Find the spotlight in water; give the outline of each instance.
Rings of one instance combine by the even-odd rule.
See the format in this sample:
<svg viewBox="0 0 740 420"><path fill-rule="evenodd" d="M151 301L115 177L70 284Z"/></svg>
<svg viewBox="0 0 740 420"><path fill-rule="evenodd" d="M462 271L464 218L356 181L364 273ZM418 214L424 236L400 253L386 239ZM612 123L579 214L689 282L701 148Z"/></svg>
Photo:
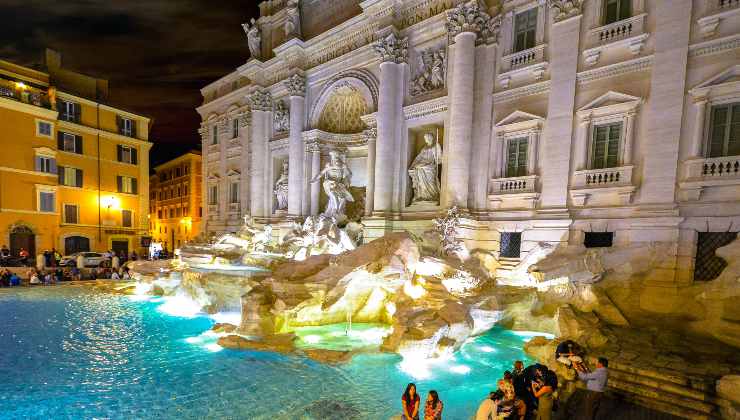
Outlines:
<svg viewBox="0 0 740 420"><path fill-rule="evenodd" d="M489 353L495 352L495 350L494 348L490 346L485 345L480 347L480 350L484 352Z"/></svg>
<svg viewBox="0 0 740 420"><path fill-rule="evenodd" d="M455 373L462 374L468 374L471 370L471 368L465 365L456 365L458 366L454 366L450 367L450 371Z"/></svg>
<svg viewBox="0 0 740 420"><path fill-rule="evenodd" d="M223 347L215 343L211 343L204 346L208 351L213 352L218 352L224 349L223 348Z"/></svg>
<svg viewBox="0 0 740 420"><path fill-rule="evenodd" d="M157 308L159 311L172 316L188 318L192 318L196 316L200 313L200 305L185 296L176 296L172 297L166 297L164 303Z"/></svg>
<svg viewBox="0 0 740 420"><path fill-rule="evenodd" d="M321 341L321 337L317 335L308 335L302 338L307 343L312 344L316 344L320 342Z"/></svg>
<svg viewBox="0 0 740 420"><path fill-rule="evenodd" d="M191 344L195 344L201 342L202 340L201 338L196 336L197 337L189 337L185 339L186 342Z"/></svg>

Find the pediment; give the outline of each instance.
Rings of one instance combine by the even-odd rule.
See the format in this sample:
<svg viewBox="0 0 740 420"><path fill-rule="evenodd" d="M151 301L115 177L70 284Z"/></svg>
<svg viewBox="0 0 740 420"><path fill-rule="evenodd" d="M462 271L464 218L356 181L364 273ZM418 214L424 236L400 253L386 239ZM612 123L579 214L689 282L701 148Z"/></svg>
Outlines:
<svg viewBox="0 0 740 420"><path fill-rule="evenodd" d="M207 180L210 181L214 182L220 180L220 176L216 173L213 173L208 175Z"/></svg>
<svg viewBox="0 0 740 420"><path fill-rule="evenodd" d="M43 146L34 148L35 154L35 155L40 156L51 157L55 157L56 155L56 151L48 147Z"/></svg>
<svg viewBox="0 0 740 420"><path fill-rule="evenodd" d="M227 177L236 177L240 176L240 172L236 170L232 169L229 169L226 174Z"/></svg>
<svg viewBox="0 0 740 420"><path fill-rule="evenodd" d="M534 123L538 123L545 120L544 118L533 114L518 110L516 110L504 118L496 124L496 127L500 127L530 122Z"/></svg>
<svg viewBox="0 0 740 420"><path fill-rule="evenodd" d="M587 112L608 107L627 106L633 107L639 104L642 100L642 98L614 91L608 91L590 102L578 110L578 112Z"/></svg>
<svg viewBox="0 0 740 420"><path fill-rule="evenodd" d="M690 92L693 96L704 96L706 95L716 88L732 87L740 81L740 64L729 67L729 68L713 76L691 89Z"/></svg>

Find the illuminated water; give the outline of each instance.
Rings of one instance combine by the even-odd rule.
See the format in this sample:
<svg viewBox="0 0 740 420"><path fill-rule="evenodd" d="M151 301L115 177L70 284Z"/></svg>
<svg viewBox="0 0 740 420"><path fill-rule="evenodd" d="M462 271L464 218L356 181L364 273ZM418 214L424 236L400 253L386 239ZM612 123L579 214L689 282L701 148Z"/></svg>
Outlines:
<svg viewBox="0 0 740 420"><path fill-rule="evenodd" d="M386 419L399 412L400 395L407 382L415 381L424 397L429 389L436 389L445 403L445 419L469 419L480 401L516 358L528 361L520 348L528 336L498 329L465 345L454 359L428 367L429 378L417 379L400 369L401 358L393 355L371 354L356 356L351 363L336 367L319 364L301 357L255 352L239 352L222 349L215 344L215 337L204 334L214 322L206 317L183 318L167 315L158 309L164 302L160 299L138 301L125 297L94 294L83 287L64 287L0 289L0 418L112 418L230 418L259 419ZM301 336L311 335L323 340L327 334L337 337L337 346L353 344L338 337L344 326L301 332ZM354 331L372 330L373 326L355 326Z"/></svg>

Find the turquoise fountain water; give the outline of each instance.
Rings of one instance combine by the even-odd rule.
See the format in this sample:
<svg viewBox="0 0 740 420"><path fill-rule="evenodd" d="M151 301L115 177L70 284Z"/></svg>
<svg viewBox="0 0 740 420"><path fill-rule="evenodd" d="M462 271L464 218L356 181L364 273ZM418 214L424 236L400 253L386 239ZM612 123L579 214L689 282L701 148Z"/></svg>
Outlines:
<svg viewBox="0 0 740 420"><path fill-rule="evenodd" d="M348 364L337 366L323 365L299 356L225 350L215 344L216 338L207 332L214 320L204 316L182 317L169 315L161 309L168 303L161 299L138 299L94 293L83 287L0 289L0 418L112 418L229 418L262 419L386 419L399 412L400 396L407 382L414 381L424 397L430 389L436 389L445 403L445 419L468 419L489 390L517 358L529 362L520 348L531 335L496 329L466 344L452 359L430 364L402 360L399 356L379 353L358 355ZM377 326L353 325L354 335L343 338L344 325L298 331L303 347L318 346L324 339L333 348L368 346L383 331Z"/></svg>

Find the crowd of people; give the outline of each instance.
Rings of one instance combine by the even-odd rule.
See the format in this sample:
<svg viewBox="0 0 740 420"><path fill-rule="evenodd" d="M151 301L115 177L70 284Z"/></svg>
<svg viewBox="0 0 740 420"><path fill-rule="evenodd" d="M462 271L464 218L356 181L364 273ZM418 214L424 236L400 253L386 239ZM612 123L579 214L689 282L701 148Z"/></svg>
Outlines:
<svg viewBox="0 0 740 420"><path fill-rule="evenodd" d="M487 398L482 401L477 410L474 420L550 420L557 407L556 392L558 388L558 378L555 372L544 365L536 363L525 368L522 361L515 361L511 371L506 371L503 376L497 383L497 389L490 392ZM584 420L595 419L608 380L607 358L599 358L593 371L590 371L583 361L580 346L567 339L559 345L556 351L556 357L559 363L563 363L577 372L578 376L586 385L586 397L576 418ZM441 420L444 405L437 391L430 390L423 405L415 384L409 383L402 397L402 420Z"/></svg>

